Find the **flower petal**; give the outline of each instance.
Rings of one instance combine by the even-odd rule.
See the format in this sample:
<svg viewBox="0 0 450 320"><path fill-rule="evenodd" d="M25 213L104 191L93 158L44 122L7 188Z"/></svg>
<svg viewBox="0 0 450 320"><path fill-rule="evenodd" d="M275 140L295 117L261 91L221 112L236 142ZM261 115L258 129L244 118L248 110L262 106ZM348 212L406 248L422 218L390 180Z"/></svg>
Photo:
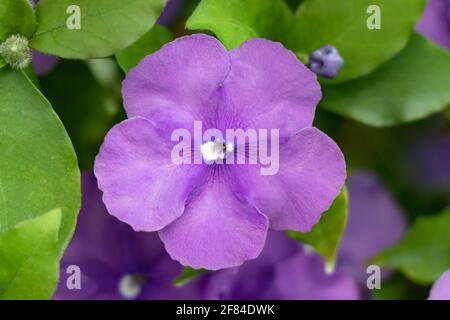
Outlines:
<svg viewBox="0 0 450 320"><path fill-rule="evenodd" d="M37 75L40 76L44 75L50 71L54 68L58 61L58 58L53 56L44 54L33 50L31 53L32 53L32 61L33 67Z"/></svg>
<svg viewBox="0 0 450 320"><path fill-rule="evenodd" d="M244 122L246 128L258 129L263 128L268 129L272 128L280 129L280 136L283 137L292 135L302 128L311 126L316 106L321 98L321 90L315 74L303 65L292 52L284 48L281 44L262 39L253 39L246 42L240 47L231 51L231 70L224 84L225 93L233 110L226 110L237 118L232 122L240 123Z"/></svg>
<svg viewBox="0 0 450 320"><path fill-rule="evenodd" d="M157 128L165 128L168 132L178 128L191 128L194 120L201 120L208 123L208 117L216 113L207 111L216 108L211 98L215 90L220 87L230 68L230 61L228 53L218 40L210 36L197 34L195 35L182 37L166 45L157 52L144 58L139 65L130 71L123 83L122 91L126 110L129 117L142 116L148 118Z"/></svg>
<svg viewBox="0 0 450 320"><path fill-rule="evenodd" d="M429 300L450 300L450 270L448 270L436 281L431 290Z"/></svg>
<svg viewBox="0 0 450 320"><path fill-rule="evenodd" d="M188 165L176 165L171 160L172 145L164 138L159 133L147 119L141 118L132 118L117 125L109 131L96 159L94 171L98 180L99 188L104 192L103 199L109 213L132 226L137 231L158 231L173 221L183 213L186 199L201 178L202 166Z"/></svg>
<svg viewBox="0 0 450 320"><path fill-rule="evenodd" d="M345 232L343 236L338 258L338 265L355 279L364 284L367 278L365 263L372 257L378 254L384 249L397 243L402 237L406 229L406 220L399 206L373 175L363 171L356 171L348 180L347 184L349 196L349 215Z"/></svg>
<svg viewBox="0 0 450 320"><path fill-rule="evenodd" d="M148 272L151 277L151 285L146 286L143 296L148 297L155 296L169 298L169 294L176 291L171 284L173 279L182 269L181 265L170 259L165 251L164 247L156 233L135 232L126 224L109 215L102 201L102 194L97 187L97 181L92 173L82 172L82 185L83 197L82 206L74 236L61 261L61 271L58 289L52 299L63 300L86 299L122 299L118 289L118 284L121 277L126 274L136 272ZM72 290L66 285L73 273L66 273L70 266L79 266L81 275L81 290Z"/></svg>
<svg viewBox="0 0 450 320"><path fill-rule="evenodd" d="M344 183L346 175L345 161L342 153L334 141L316 128L305 128L280 146L279 155L279 172L273 175L261 175L260 165L235 165L234 175L238 180L238 184L253 186L249 188L242 188L246 190L244 197L262 213L268 217L270 222L270 228L276 230L295 230L305 232L309 231L319 220L322 213L328 209L340 191Z"/></svg>
<svg viewBox="0 0 450 320"><path fill-rule="evenodd" d="M215 270L240 265L247 260L254 259L260 254L265 242L268 226L267 218L252 207L238 200L227 184L221 179L212 177L204 186L187 204L183 215L160 232L160 237L172 258L187 266ZM217 172L218 176L226 173Z"/></svg>
<svg viewBox="0 0 450 320"><path fill-rule="evenodd" d="M429 0L425 10L422 18L416 27L416 31L424 35L437 44L442 46L450 50L450 24L449 20L450 4L448 0Z"/></svg>
<svg viewBox="0 0 450 320"><path fill-rule="evenodd" d="M359 290L356 283L349 277L342 273L337 272L331 275L325 275L323 259L316 254L308 255L303 252L299 252L287 260L279 263L276 268L275 275L274 286L281 299L304 300L354 300L360 298Z"/></svg>

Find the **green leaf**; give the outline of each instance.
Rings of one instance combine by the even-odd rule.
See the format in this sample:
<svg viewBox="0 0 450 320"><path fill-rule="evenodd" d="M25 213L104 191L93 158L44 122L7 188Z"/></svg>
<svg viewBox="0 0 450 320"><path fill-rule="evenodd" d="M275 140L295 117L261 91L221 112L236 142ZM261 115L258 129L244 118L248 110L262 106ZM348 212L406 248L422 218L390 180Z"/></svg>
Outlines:
<svg viewBox="0 0 450 320"><path fill-rule="evenodd" d="M288 235L294 239L305 243L311 246L325 259L326 265L326 270L330 271L334 270L336 260L336 256L340 241L344 232L347 220L348 212L348 197L346 188L344 187L339 195L328 210L322 214L321 220L308 233L304 233L293 231L288 231Z"/></svg>
<svg viewBox="0 0 450 320"><path fill-rule="evenodd" d="M179 287L183 286L187 283L192 280L196 277L202 274L207 272L207 270L203 269L194 269L189 267L185 267L180 275L175 278L174 283L175 286Z"/></svg>
<svg viewBox="0 0 450 320"><path fill-rule="evenodd" d="M27 77L33 84L36 88L40 90L40 84L37 76L32 63L30 63L23 71L24 73Z"/></svg>
<svg viewBox="0 0 450 320"><path fill-rule="evenodd" d="M0 57L0 69L5 66L6 66L7 63Z"/></svg>
<svg viewBox="0 0 450 320"><path fill-rule="evenodd" d="M48 102L23 73L12 71L9 67L0 68L0 95L1 99L0 120L0 233L5 232L25 220L32 219L54 208L61 208L62 218L59 236L59 248L61 252L69 241L74 229L81 199L80 190L80 175L75 154L71 143L61 123Z"/></svg>
<svg viewBox="0 0 450 320"><path fill-rule="evenodd" d="M33 34L36 28L36 22L34 12L29 0L0 0L0 42L6 40L9 36L18 34L28 38Z"/></svg>
<svg viewBox="0 0 450 320"><path fill-rule="evenodd" d="M43 94L48 98L61 120L64 124L74 145L81 169L91 169L100 146L107 132L116 122L117 117L121 120L120 88L117 88L117 93L111 93L95 79L85 63L80 61L68 60L61 60L52 72L40 79Z"/></svg>
<svg viewBox="0 0 450 320"><path fill-rule="evenodd" d="M130 70L137 65L144 57L158 50L166 43L172 40L172 35L170 31L166 28L162 26L156 25L140 39L132 45L116 54L116 58L119 65L126 74Z"/></svg>
<svg viewBox="0 0 450 320"><path fill-rule="evenodd" d="M371 291L372 295L372 299L379 300L426 300L429 295L430 288L427 286L421 286L414 283L400 274L395 274L394 277L387 279L383 280L382 284L380 289L374 290Z"/></svg>
<svg viewBox="0 0 450 320"><path fill-rule="evenodd" d="M444 110L450 102L450 53L432 43L420 35L414 35L409 44L400 54L368 76L354 81L336 86L328 86L323 88L324 94L324 100L320 103L326 109L369 125L378 127L395 125L424 118L434 113Z"/></svg>
<svg viewBox="0 0 450 320"><path fill-rule="evenodd" d="M374 262L389 267L394 268L399 270L412 280L422 284L430 284L437 280L441 274L450 268L450 207L441 213L435 216L419 217L415 222L402 241L394 247L388 249L375 258Z"/></svg>
<svg viewBox="0 0 450 320"><path fill-rule="evenodd" d="M347 81L368 74L386 62L405 47L414 29L416 22L420 19L425 4L425 0L338 0L305 0L299 8L291 32L287 33L286 46L304 54L308 54L325 45L331 45L336 47L345 60L345 64L336 78L332 81L333 83ZM366 13L369 5L377 5L381 10L381 29L370 30L367 26L367 21L371 14Z"/></svg>
<svg viewBox="0 0 450 320"><path fill-rule="evenodd" d="M406 45L412 33L416 23L421 16L426 0L340 0L338 5L335 0L306 0L302 2L295 16L283 0L202 0L185 25L190 29L212 31L228 49L234 48L250 38L265 38L281 42L288 48L298 53L299 56L307 56L313 51L327 44L336 46L347 62L333 83L347 81L367 74L386 62L403 49ZM378 5L381 10L381 30L368 30L367 21L370 16L367 12L369 5Z"/></svg>
<svg viewBox="0 0 450 320"><path fill-rule="evenodd" d="M59 263L58 234L61 218L61 209L55 209L47 213L36 218L22 222L6 232L0 235L0 300L5 300L50 299L56 287L59 274Z"/></svg>
<svg viewBox="0 0 450 320"><path fill-rule="evenodd" d="M79 59L107 57L130 45L145 34L155 23L167 0L96 0L94 4L91 0L41 0L36 11L38 26L37 30L31 41L31 46L38 51L66 58ZM70 29L66 26L72 15L67 13L67 9L74 4L80 8L80 29Z"/></svg>
<svg viewBox="0 0 450 320"><path fill-rule="evenodd" d="M292 18L292 13L283 0L230 0L226 1L220 0L202 0L186 24L187 28L195 30L208 30L214 33L228 49L236 48L243 42L251 38L266 38L274 40L280 40L285 33L289 23Z"/></svg>

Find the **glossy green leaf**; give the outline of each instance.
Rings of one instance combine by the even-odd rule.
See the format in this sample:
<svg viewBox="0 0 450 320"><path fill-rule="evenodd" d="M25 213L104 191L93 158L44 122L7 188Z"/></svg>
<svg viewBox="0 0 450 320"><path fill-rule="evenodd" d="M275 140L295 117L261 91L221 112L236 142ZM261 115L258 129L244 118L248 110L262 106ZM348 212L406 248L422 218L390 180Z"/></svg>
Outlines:
<svg viewBox="0 0 450 320"><path fill-rule="evenodd" d="M0 233L0 300L31 299L50 299L56 287L59 274L59 259L58 234L61 218L61 209L55 209L47 213L36 218L22 222L4 233Z"/></svg>
<svg viewBox="0 0 450 320"><path fill-rule="evenodd" d="M437 280L441 274L450 268L450 207L440 214L433 216L419 217L401 242L395 246L386 250L375 259L375 263L400 270L410 279L419 283L430 284Z"/></svg>
<svg viewBox="0 0 450 320"><path fill-rule="evenodd" d="M66 58L80 59L105 57L113 55L120 50L132 44L150 30L164 8L166 0L96 0L94 4L92 0L41 0L36 11L38 26L37 30L31 41L31 46L38 51ZM67 27L67 22L73 22L73 15L67 12L70 6L78 6L81 18L79 30L75 28L69 23L71 29Z"/></svg>
<svg viewBox="0 0 450 320"><path fill-rule="evenodd" d="M62 251L69 241L76 223L76 219L80 206L80 175L76 157L71 143L64 128L49 103L23 73L12 71L9 67L0 68L0 95L1 99L0 118L0 233L5 232L25 220L33 219L54 208L61 208L62 218L59 239L59 249Z"/></svg>
<svg viewBox="0 0 450 320"><path fill-rule="evenodd" d="M189 267L185 267L180 275L175 278L174 283L176 286L180 287L184 285L198 276L202 274L207 272L207 270L203 269L194 269Z"/></svg>
<svg viewBox="0 0 450 320"><path fill-rule="evenodd" d="M336 46L345 59L346 63L337 78L331 81L335 83L350 80L368 74L394 56L405 47L424 8L425 0L340 0L338 4L333 0L304 0L294 15L284 1L278 0L202 0L186 24L189 29L211 31L230 49L238 46L247 39L260 37L282 42L286 47L298 53L299 56L306 56L313 51L327 44ZM381 11L381 30L370 30L367 26L367 22L371 15L367 12L369 5L378 5ZM295 7L296 3L290 5Z"/></svg>
<svg viewBox="0 0 450 320"><path fill-rule="evenodd" d="M32 63L30 63L23 71L24 73L27 77L33 84L36 88L40 89L40 84L38 78L38 77L35 71Z"/></svg>
<svg viewBox="0 0 450 320"><path fill-rule="evenodd" d="M333 270L335 265L337 251L346 225L348 214L348 197L346 188L344 187L339 195L328 210L322 214L321 220L307 233L292 231L287 232L289 236L295 239L311 246L325 259L327 270Z"/></svg>
<svg viewBox="0 0 450 320"><path fill-rule="evenodd" d="M430 289L428 286L421 286L414 283L400 274L395 274L394 277L390 277L382 281L380 289L374 290L371 291L372 299L379 300L425 300L428 298Z"/></svg>
<svg viewBox="0 0 450 320"><path fill-rule="evenodd" d="M144 57L158 50L166 43L172 40L172 35L170 31L166 28L162 26L156 25L149 31L143 37L133 44L125 49L117 53L116 56L117 62L124 72L128 72L132 68L136 66Z"/></svg>
<svg viewBox="0 0 450 320"><path fill-rule="evenodd" d="M6 66L6 62L0 57L0 69L5 66Z"/></svg>
<svg viewBox="0 0 450 320"><path fill-rule="evenodd" d="M0 43L7 39L11 35L21 35L28 38L33 34L36 28L36 22L34 12L29 0L0 0Z"/></svg>
<svg viewBox="0 0 450 320"><path fill-rule="evenodd" d="M274 40L281 40L286 32L288 25L292 18L292 13L283 0L230 0L226 1L220 0L202 0L186 24L187 28L194 30L207 30L213 32L222 42L229 49L237 47L243 42L251 38L266 38Z"/></svg>
<svg viewBox="0 0 450 320"><path fill-rule="evenodd" d="M409 44L399 55L368 76L348 83L323 88L324 96L321 105L325 108L341 115L346 116L371 126L390 126L424 118L434 113L444 110L450 103L450 53L432 43L420 35L414 35Z"/></svg>
<svg viewBox="0 0 450 320"><path fill-rule="evenodd" d="M420 19L426 0L305 0L299 8L291 32L287 33L286 45L293 50L308 54L325 45L335 46L344 58L345 64L338 75L333 81L333 83L347 81L368 74L387 61L403 49L406 45L414 29L416 22ZM367 22L371 15L367 12L370 5L377 5L380 9L381 29L368 29Z"/></svg>

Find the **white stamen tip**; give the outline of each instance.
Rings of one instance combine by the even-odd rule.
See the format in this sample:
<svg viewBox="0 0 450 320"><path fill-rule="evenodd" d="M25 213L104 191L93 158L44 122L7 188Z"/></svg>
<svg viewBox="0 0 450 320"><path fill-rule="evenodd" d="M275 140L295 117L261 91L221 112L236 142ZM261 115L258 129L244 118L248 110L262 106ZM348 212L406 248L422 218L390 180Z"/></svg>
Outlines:
<svg viewBox="0 0 450 320"><path fill-rule="evenodd" d="M228 142L229 143L224 143L224 141L220 139L216 139L215 141L211 141L204 143L201 147L201 152L204 159L206 163L211 164L216 161L225 159L227 154L233 152L234 148L233 144Z"/></svg>
<svg viewBox="0 0 450 320"><path fill-rule="evenodd" d="M334 273L335 269L335 264L331 262L326 262L325 265L325 269L324 267L325 274L330 275L332 275Z"/></svg>
<svg viewBox="0 0 450 320"><path fill-rule="evenodd" d="M120 279L118 287L119 293L126 299L134 299L138 297L142 291L142 288L144 284L145 280L145 279L143 275L135 274L126 274Z"/></svg>

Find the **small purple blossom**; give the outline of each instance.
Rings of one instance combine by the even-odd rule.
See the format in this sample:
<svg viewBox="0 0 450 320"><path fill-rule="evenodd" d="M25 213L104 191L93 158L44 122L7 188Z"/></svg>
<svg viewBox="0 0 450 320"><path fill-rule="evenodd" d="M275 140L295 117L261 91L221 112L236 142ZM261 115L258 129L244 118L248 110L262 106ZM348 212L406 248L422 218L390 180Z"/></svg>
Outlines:
<svg viewBox="0 0 450 320"><path fill-rule="evenodd" d="M172 281L182 270L182 266L169 258L156 234L135 232L128 226L108 214L101 198L101 193L98 189L94 174L82 173L82 180L83 202L75 234L61 261L61 274L58 288L53 298L58 300L89 299L186 299L195 298L189 286L177 288L172 285ZM69 266L76 266L80 268L81 274L80 289L68 289L67 282L71 274L66 272Z"/></svg>
<svg viewBox="0 0 450 320"><path fill-rule="evenodd" d="M264 246L268 229L309 231L338 194L345 180L345 162L340 149L330 138L312 126L315 108L322 95L315 74L300 63L294 54L277 43L261 39L249 40L240 47L228 52L217 39L206 35L197 34L180 38L166 45L159 51L147 57L127 75L122 88L124 103L129 119L115 126L107 135L96 160L94 170L103 194L103 200L111 214L130 225L137 231L157 231L171 257L185 265L196 268L217 269L236 266L259 255ZM261 164L175 164L170 158L176 142L171 140L171 134L180 127L192 133L195 121L202 121L205 130L215 128L223 132L227 129L274 129L279 131L279 170L276 175L264 176L260 174ZM192 151L193 155L204 155L200 145L195 145Z"/></svg>
<svg viewBox="0 0 450 320"><path fill-rule="evenodd" d="M450 270L448 270L436 281L432 288L430 293L429 300L450 300Z"/></svg>
<svg viewBox="0 0 450 320"><path fill-rule="evenodd" d="M311 54L309 58L309 66L311 70L317 74L327 78L335 78L344 64L344 60L335 47L328 45L318 49Z"/></svg>
<svg viewBox="0 0 450 320"><path fill-rule="evenodd" d="M424 35L434 42L450 50L450 0L429 0L423 16L419 23L418 23L416 27L416 31Z"/></svg>

